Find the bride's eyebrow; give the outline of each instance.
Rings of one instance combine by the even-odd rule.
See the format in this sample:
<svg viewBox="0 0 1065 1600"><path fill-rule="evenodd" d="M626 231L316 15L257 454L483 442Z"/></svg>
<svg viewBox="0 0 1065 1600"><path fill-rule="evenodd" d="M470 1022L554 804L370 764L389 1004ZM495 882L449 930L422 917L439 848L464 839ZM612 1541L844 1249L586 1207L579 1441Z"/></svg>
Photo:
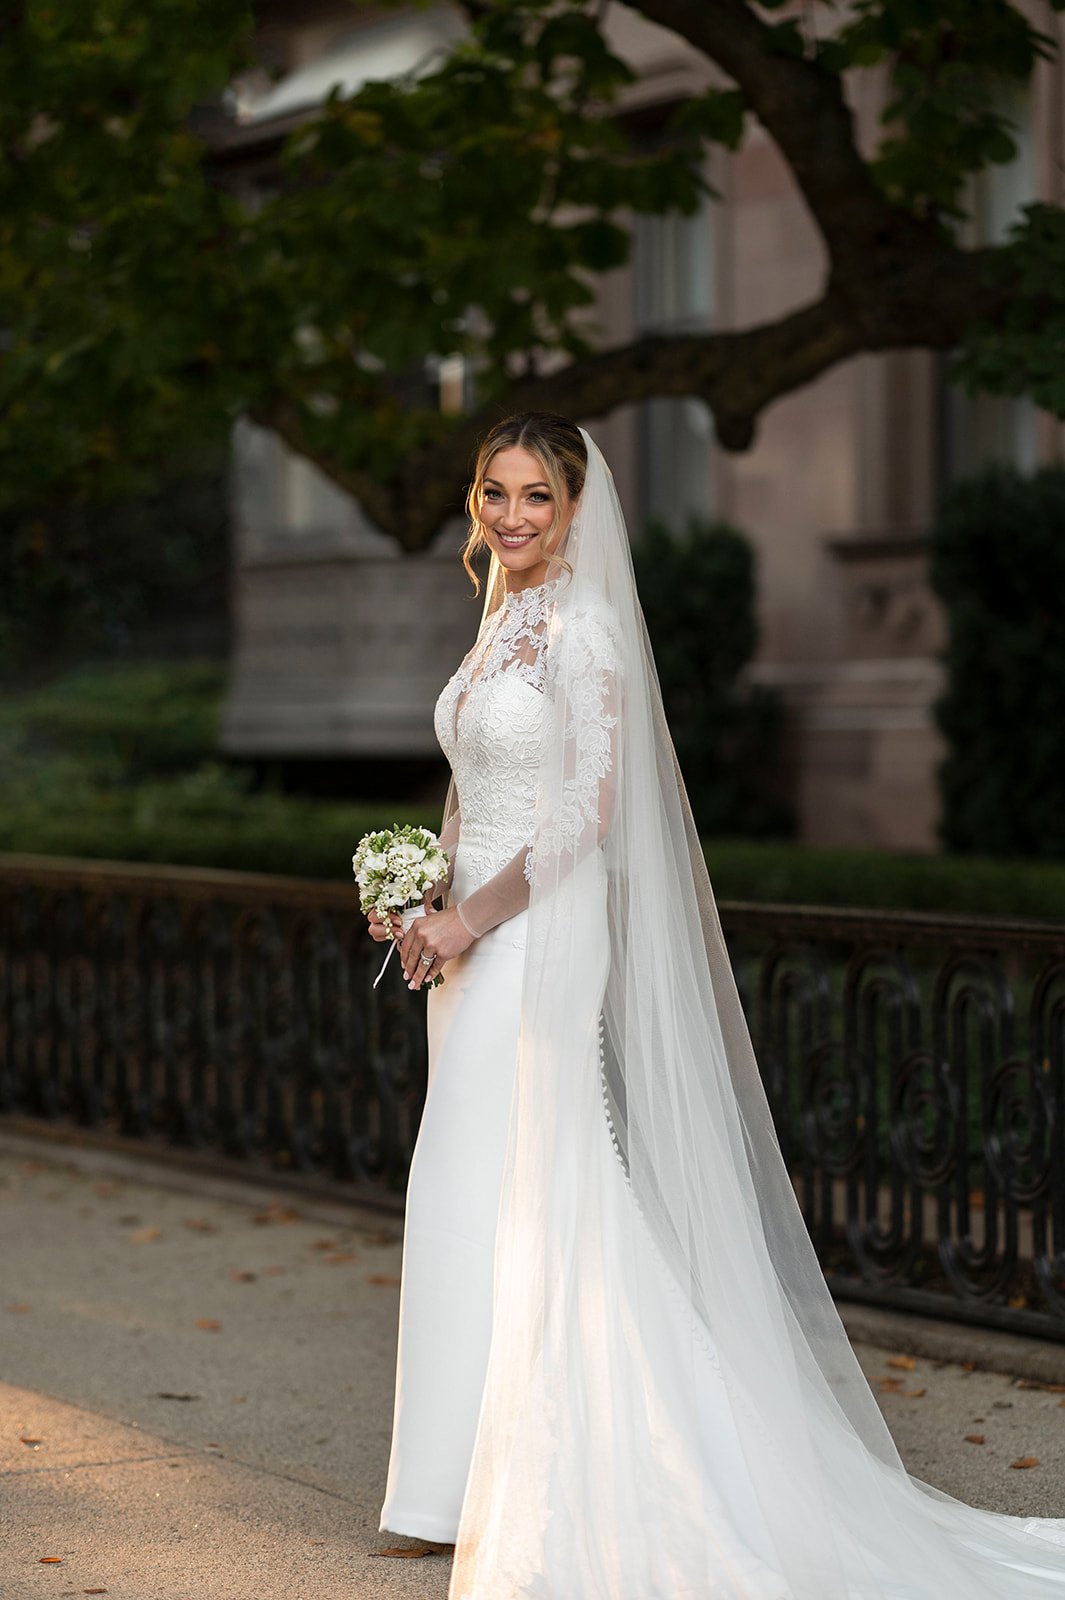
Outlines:
<svg viewBox="0 0 1065 1600"><path fill-rule="evenodd" d="M536 488L549 489L549 485L545 482L539 481L534 483L523 485L521 490L525 491ZM491 484L498 487L504 487L499 481L487 477L483 480L486 485Z"/></svg>

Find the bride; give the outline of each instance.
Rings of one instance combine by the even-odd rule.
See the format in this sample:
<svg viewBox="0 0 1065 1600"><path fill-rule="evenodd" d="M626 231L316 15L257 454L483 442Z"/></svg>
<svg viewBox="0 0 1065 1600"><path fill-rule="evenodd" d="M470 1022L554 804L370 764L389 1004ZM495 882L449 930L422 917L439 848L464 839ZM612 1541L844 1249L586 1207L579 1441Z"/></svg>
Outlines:
<svg viewBox="0 0 1065 1600"><path fill-rule="evenodd" d="M493 556L478 640L436 703L436 731L453 771L441 835L454 863L443 907L416 921L400 948L411 989L444 972L428 997L429 1084L408 1183L393 1438L380 1527L454 1548L450 1600L1065 1600L1065 1523L978 1511L906 1472L830 1298L777 1144L662 706L632 572L628 538L609 469L589 434L562 417L532 413L500 423L482 443L469 496L469 554L485 543Z"/></svg>

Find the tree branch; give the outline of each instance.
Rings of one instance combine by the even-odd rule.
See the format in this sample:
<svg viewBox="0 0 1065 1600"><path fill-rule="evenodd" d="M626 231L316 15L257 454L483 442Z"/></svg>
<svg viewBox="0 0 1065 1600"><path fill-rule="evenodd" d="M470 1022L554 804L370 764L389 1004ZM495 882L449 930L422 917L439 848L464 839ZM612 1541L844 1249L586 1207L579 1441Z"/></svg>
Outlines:
<svg viewBox="0 0 1065 1600"><path fill-rule="evenodd" d="M781 151L827 244L835 275L859 270L869 251L894 240L913 250L939 247L943 241L930 225L892 205L876 184L856 144L852 111L845 101L841 77L810 59L781 52L773 47L773 29L742 0L624 0L643 16L677 33L713 61L736 83L749 107Z"/></svg>
<svg viewBox="0 0 1065 1600"><path fill-rule="evenodd" d="M758 416L774 399L815 379L834 364L860 352L913 347L948 349L958 344L972 321L1000 314L1005 293L991 287L985 265L992 251L962 251L932 225L891 203L875 183L855 141L853 119L839 76L814 61L775 49L773 28L742 0L624 0L646 18L672 30L714 61L740 89L747 105L782 151L824 239L830 260L822 298L771 323L733 332L648 336L542 376L524 377L501 398L458 420L447 438L408 457L388 484L308 450L297 412L284 397L259 418L356 496L372 519L409 551L426 547L446 515L461 509L461 483L480 438L502 415L544 409L591 420L622 405L662 396L700 396L713 412L718 440L726 449L743 450L750 445Z"/></svg>
<svg viewBox="0 0 1065 1600"><path fill-rule="evenodd" d="M514 386L502 397L459 419L447 437L410 455L387 483L310 448L296 411L285 397L252 413L255 420L281 434L292 448L316 461L333 480L356 496L374 522L410 552L425 548L448 515L461 512L464 482L480 437L504 415L531 410L554 411L582 420L605 416L621 405L662 396L700 396L713 412L718 442L737 452L750 446L757 417L776 398L803 386L842 360L865 351L913 347L950 349L975 317L997 314L1006 298L1004 289L991 287L985 268L992 251L952 251L945 271L939 252L899 258L889 249L867 267L865 280L844 292L833 283L822 298L775 321L744 330L715 333L647 336Z"/></svg>

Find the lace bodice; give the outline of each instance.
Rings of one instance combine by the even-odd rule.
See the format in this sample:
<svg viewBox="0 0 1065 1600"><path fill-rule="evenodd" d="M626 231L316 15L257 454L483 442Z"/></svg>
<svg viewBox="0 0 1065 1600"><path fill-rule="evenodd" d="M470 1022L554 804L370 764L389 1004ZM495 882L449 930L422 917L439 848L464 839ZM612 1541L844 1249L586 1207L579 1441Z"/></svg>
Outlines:
<svg viewBox="0 0 1065 1600"><path fill-rule="evenodd" d="M453 769L461 814L461 848L466 874L473 884L483 884L524 846L531 844L541 746L545 722L546 624L554 579L534 587L507 594L480 638L444 688L436 704L434 722L437 738Z"/></svg>
<svg viewBox="0 0 1065 1600"><path fill-rule="evenodd" d="M444 831L456 864L453 884L461 886L457 907L462 921L475 937L526 907L533 880L546 886L571 870L603 841L609 828L616 779L615 740L621 692L615 616L603 600L589 597L562 605L556 579L507 595L438 699L435 716L436 733L453 769L458 804Z"/></svg>

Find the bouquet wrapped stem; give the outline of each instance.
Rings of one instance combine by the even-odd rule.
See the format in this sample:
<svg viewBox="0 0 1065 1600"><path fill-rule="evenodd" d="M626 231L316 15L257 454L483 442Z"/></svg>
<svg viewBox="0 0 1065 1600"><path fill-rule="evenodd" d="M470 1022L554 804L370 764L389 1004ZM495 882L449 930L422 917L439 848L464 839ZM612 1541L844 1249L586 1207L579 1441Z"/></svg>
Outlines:
<svg viewBox="0 0 1065 1600"><path fill-rule="evenodd" d="M400 914L403 934L407 933L417 918L426 915L426 907L422 904L403 909ZM376 988L382 977L390 959L397 947L399 941L393 932L391 944L372 987ZM429 980L429 986L432 987L443 981L442 973Z"/></svg>

